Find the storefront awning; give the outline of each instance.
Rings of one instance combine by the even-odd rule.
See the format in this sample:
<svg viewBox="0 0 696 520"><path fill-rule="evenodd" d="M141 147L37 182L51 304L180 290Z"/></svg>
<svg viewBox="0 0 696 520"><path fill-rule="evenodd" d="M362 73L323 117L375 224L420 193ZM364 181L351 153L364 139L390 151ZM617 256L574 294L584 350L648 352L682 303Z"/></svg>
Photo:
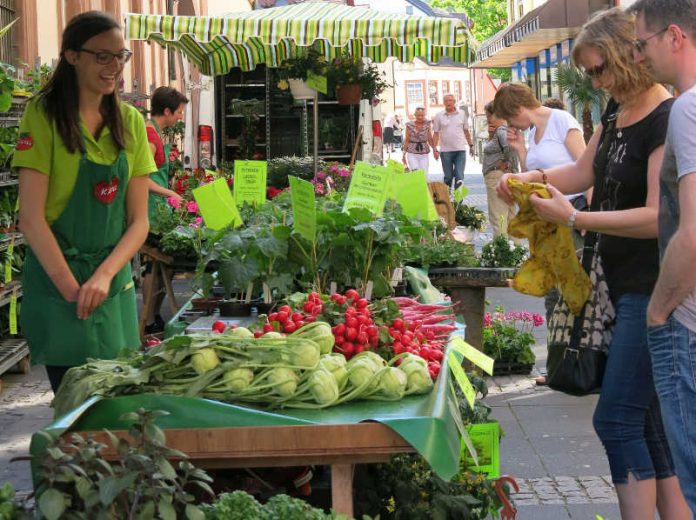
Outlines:
<svg viewBox="0 0 696 520"><path fill-rule="evenodd" d="M565 40L574 38L588 18L589 14L589 2L585 0L550 0L531 11L513 25L502 30L481 44L476 51L476 61L469 66L476 68L509 67L526 58L537 57L539 52Z"/></svg>
<svg viewBox="0 0 696 520"><path fill-rule="evenodd" d="M442 18L386 13L370 9L346 6L323 2L309 2L295 5L232 14L222 17L197 17L127 14L125 19L126 35L129 39L154 41L163 46L170 46L179 50L206 75L223 74L235 66L249 71L262 63L274 68L284 60L294 55L298 47L314 47L330 60L344 49L353 55L369 58L376 62L382 62L391 55L406 63L417 57L434 64L444 56L459 64L467 61L469 34L464 21L453 18Z"/></svg>

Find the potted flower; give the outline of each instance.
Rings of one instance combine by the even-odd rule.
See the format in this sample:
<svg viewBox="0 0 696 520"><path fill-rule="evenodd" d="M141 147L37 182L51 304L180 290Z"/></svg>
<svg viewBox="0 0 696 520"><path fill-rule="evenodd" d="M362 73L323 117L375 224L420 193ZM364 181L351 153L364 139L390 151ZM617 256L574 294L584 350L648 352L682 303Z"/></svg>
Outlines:
<svg viewBox="0 0 696 520"><path fill-rule="evenodd" d="M361 58L343 54L334 59L329 70L329 82L334 86L339 104L358 104L361 99L371 99L379 95L385 89L390 86L384 76L375 65L366 63Z"/></svg>
<svg viewBox="0 0 696 520"><path fill-rule="evenodd" d="M544 324L544 319L539 313L521 312L505 312L502 307L497 306L493 314L484 313L483 346L484 353L495 359L494 375L511 374L529 374L535 362L535 356L531 348L535 343L535 338L532 332L533 328Z"/></svg>
<svg viewBox="0 0 696 520"><path fill-rule="evenodd" d="M291 93L296 100L313 98L316 91L307 85L306 81L310 73L318 75L326 75L326 63L323 56L317 51L313 49L308 49L294 57L289 58L282 62L278 70L280 81L277 86L283 90L289 88Z"/></svg>
<svg viewBox="0 0 696 520"><path fill-rule="evenodd" d="M476 233L485 229L487 221L485 213L477 208L463 203L456 204L455 215L455 220L457 224L457 232L462 235L464 235L464 239L468 242L474 239Z"/></svg>

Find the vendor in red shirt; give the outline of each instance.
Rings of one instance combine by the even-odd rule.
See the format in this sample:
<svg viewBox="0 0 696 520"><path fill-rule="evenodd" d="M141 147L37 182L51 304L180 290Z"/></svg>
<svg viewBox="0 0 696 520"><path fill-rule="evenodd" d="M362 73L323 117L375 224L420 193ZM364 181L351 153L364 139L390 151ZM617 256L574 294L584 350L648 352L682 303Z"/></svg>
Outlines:
<svg viewBox="0 0 696 520"><path fill-rule="evenodd" d="M159 204L166 204L166 199L171 197L180 201L181 196L169 188L169 174L170 166L169 157L171 145L162 143L162 131L173 126L184 118L184 111L189 99L174 88L164 86L156 89L151 98L151 118L146 124L147 139L158 170L150 175L149 186L149 220L153 221ZM145 333L149 334L162 331L164 327L164 322L158 311L164 298L160 289L157 277L154 290L157 300L146 319ZM143 289L143 298L146 299L146 288L150 287L148 280L151 275L149 264L146 268Z"/></svg>

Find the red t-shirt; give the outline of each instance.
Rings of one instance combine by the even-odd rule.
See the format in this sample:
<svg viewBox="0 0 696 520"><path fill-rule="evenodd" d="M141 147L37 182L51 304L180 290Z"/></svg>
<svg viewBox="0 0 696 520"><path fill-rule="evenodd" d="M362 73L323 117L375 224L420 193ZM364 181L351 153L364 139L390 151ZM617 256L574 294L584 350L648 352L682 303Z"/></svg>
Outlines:
<svg viewBox="0 0 696 520"><path fill-rule="evenodd" d="M155 128L151 126L146 126L148 142L154 144L156 149L155 151L154 158L157 168L161 167L165 160L163 144L161 139Z"/></svg>

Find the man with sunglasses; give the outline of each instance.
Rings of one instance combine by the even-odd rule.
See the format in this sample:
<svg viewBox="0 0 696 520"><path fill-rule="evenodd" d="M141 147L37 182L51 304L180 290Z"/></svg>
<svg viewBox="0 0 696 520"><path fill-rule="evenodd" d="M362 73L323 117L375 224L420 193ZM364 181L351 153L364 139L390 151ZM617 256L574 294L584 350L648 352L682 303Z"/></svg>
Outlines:
<svg viewBox="0 0 696 520"><path fill-rule="evenodd" d="M635 60L650 63L658 81L673 85L680 93L671 110L660 179L660 198L658 238L661 257L660 274L648 307L648 336L655 383L660 402L665 427L684 495L692 511L696 512L696 386L696 232L696 0L639 0L629 8L636 16Z"/></svg>

